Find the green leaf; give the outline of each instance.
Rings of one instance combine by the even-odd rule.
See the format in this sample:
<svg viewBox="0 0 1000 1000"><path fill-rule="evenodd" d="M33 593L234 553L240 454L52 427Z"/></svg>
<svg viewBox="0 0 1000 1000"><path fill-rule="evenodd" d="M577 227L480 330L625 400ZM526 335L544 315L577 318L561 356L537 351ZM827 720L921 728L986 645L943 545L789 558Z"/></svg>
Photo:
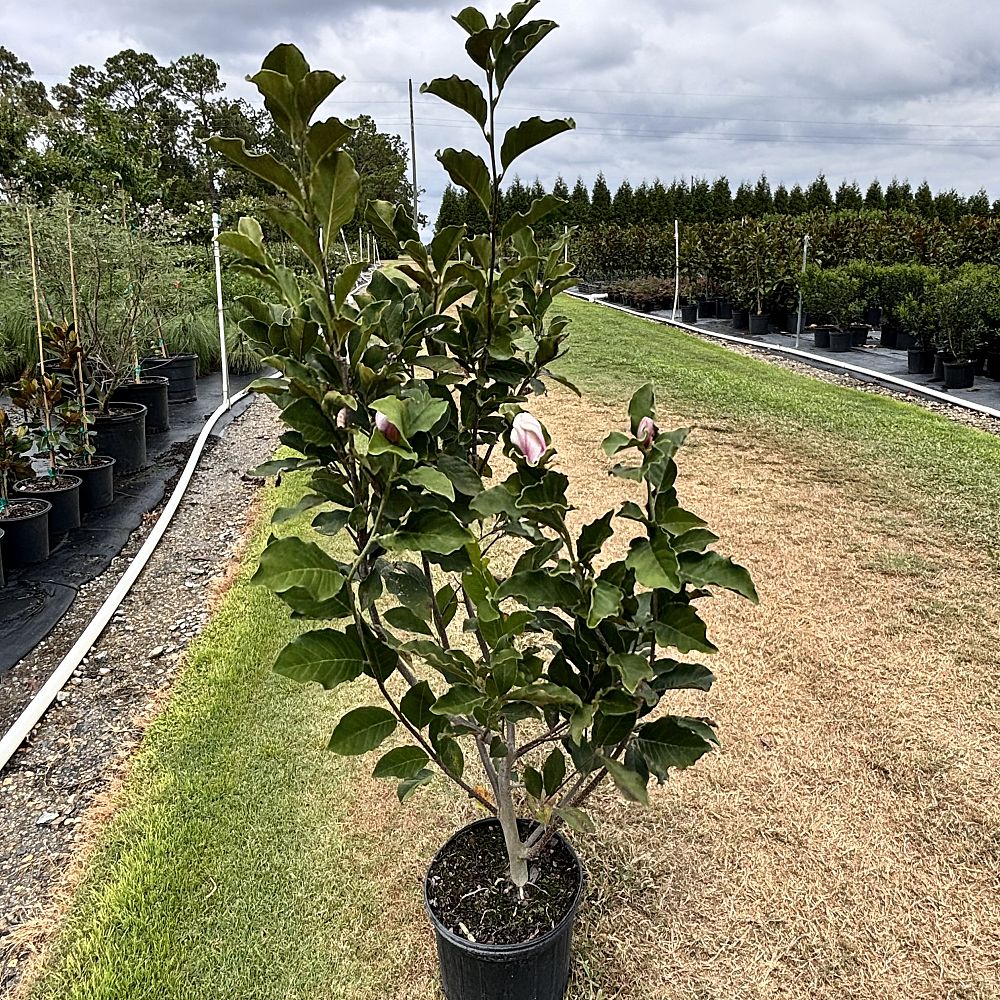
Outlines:
<svg viewBox="0 0 1000 1000"><path fill-rule="evenodd" d="M581 809L573 807L563 807L555 809L555 813L564 820L569 827L577 833L586 834L593 834L596 829L593 822L587 813Z"/></svg>
<svg viewBox="0 0 1000 1000"><path fill-rule="evenodd" d="M481 478L468 462L459 457L451 455L440 455L437 460L438 467L451 481L456 490L466 496L475 497L482 493L485 488Z"/></svg>
<svg viewBox="0 0 1000 1000"><path fill-rule="evenodd" d="M597 708L596 704L590 704L584 705L573 714L570 720L570 735L572 740L578 745L583 739L584 731L592 725Z"/></svg>
<svg viewBox="0 0 1000 1000"><path fill-rule="evenodd" d="M646 383L635 391L629 402L629 413L632 436L636 435L639 424L646 415L655 420L655 397L652 383Z"/></svg>
<svg viewBox="0 0 1000 1000"><path fill-rule="evenodd" d="M302 191L298 181L292 172L270 153L256 154L247 152L243 139L214 136L207 141L210 148L251 173L287 194L297 205L302 206L304 202Z"/></svg>
<svg viewBox="0 0 1000 1000"><path fill-rule="evenodd" d="M479 10L472 6L468 6L452 18L469 33L468 34L473 35L487 28L488 23L485 17Z"/></svg>
<svg viewBox="0 0 1000 1000"><path fill-rule="evenodd" d="M718 536L708 529L700 528L695 528L674 537L672 544L675 551L679 554L686 552L701 552L719 540Z"/></svg>
<svg viewBox="0 0 1000 1000"><path fill-rule="evenodd" d="M655 671L655 688L660 691L690 689L709 691L715 679L712 671L704 665L699 663L684 663L669 659L657 660L654 665Z"/></svg>
<svg viewBox="0 0 1000 1000"><path fill-rule="evenodd" d="M427 624L412 611L404 605L386 610L384 617L385 621L394 628L410 632L427 635L431 635L431 630Z"/></svg>
<svg viewBox="0 0 1000 1000"><path fill-rule="evenodd" d="M261 555L259 566L252 579L253 583L265 586L277 594L294 589L306 590L316 601L324 601L336 596L344 585L345 577L333 559L317 545L292 536L288 538L270 540Z"/></svg>
<svg viewBox="0 0 1000 1000"><path fill-rule="evenodd" d="M412 778L425 767L429 760L428 756L421 748L410 746L402 746L389 751L378 762L372 772L374 778L394 777L405 779Z"/></svg>
<svg viewBox="0 0 1000 1000"><path fill-rule="evenodd" d="M492 183L489 171L483 159L469 150L457 150L453 148L448 148L437 153L437 157L444 167L454 183L473 194L487 213L491 213L492 199Z"/></svg>
<svg viewBox="0 0 1000 1000"><path fill-rule="evenodd" d="M354 216L360 188L360 179L350 155L341 149L328 156L313 168L310 177L312 207L323 229L323 252L327 253L332 245L338 240L342 226L351 221Z"/></svg>
<svg viewBox="0 0 1000 1000"><path fill-rule="evenodd" d="M435 715L450 717L469 714L472 710L485 702L486 698L479 690L470 685L456 684L436 701L430 711Z"/></svg>
<svg viewBox="0 0 1000 1000"><path fill-rule="evenodd" d="M541 707L552 706L563 707L567 706L581 708L581 699L577 694L568 688L545 681L540 681L533 684L515 689L509 693L508 700L515 701L524 701Z"/></svg>
<svg viewBox="0 0 1000 1000"><path fill-rule="evenodd" d="M680 507L673 506L662 516L658 515L656 519L659 526L673 535L683 534L693 529L707 527L707 522L696 515Z"/></svg>
<svg viewBox="0 0 1000 1000"><path fill-rule="evenodd" d="M517 66L549 32L557 27L555 22L548 20L535 20L522 25L513 32L497 57L496 64L496 80L498 88L502 90L508 78ZM523 4L514 7L523 9Z"/></svg>
<svg viewBox="0 0 1000 1000"><path fill-rule="evenodd" d="M307 442L328 447L337 441L337 430L334 423L329 420L318 403L310 398L303 397L295 400L282 410L282 419L301 434Z"/></svg>
<svg viewBox="0 0 1000 1000"><path fill-rule="evenodd" d="M578 606L581 600L581 594L573 577L568 574L553 573L543 570L529 570L515 573L502 584L494 597L498 601L511 597L516 597L532 610L547 607L570 611Z"/></svg>
<svg viewBox="0 0 1000 1000"><path fill-rule="evenodd" d="M635 572L636 580L642 585L651 589L665 589L675 593L680 590L681 583L677 557L670 544L669 538L665 533L657 532L652 541L646 538L633 538L625 564Z"/></svg>
<svg viewBox="0 0 1000 1000"><path fill-rule="evenodd" d="M488 121L488 107L481 89L472 81L453 75L448 78L438 78L420 86L420 92L433 94L466 113L485 129Z"/></svg>
<svg viewBox="0 0 1000 1000"><path fill-rule="evenodd" d="M362 707L351 711L342 717L332 734L328 749L343 756L354 756L366 753L380 745L395 730L397 723L396 717L386 709L375 707Z"/></svg>
<svg viewBox="0 0 1000 1000"><path fill-rule="evenodd" d="M544 761L543 773L544 790L547 796L551 796L557 791L564 781L566 773L565 757L562 751L556 746Z"/></svg>
<svg viewBox="0 0 1000 1000"><path fill-rule="evenodd" d="M717 648L707 638L705 625L691 605L673 604L661 610L655 625L656 639L661 646L677 648L682 654L693 650L709 653L718 652Z"/></svg>
<svg viewBox="0 0 1000 1000"><path fill-rule="evenodd" d="M636 654L622 654L614 654L608 657L608 663L619 671L624 685L629 693L634 693L641 681L653 679L654 671L647 658Z"/></svg>
<svg viewBox="0 0 1000 1000"><path fill-rule="evenodd" d="M600 759L618 788L626 799L645 805L649 804L648 793L645 781L641 775L618 761L602 755Z"/></svg>
<svg viewBox="0 0 1000 1000"><path fill-rule="evenodd" d="M422 729L431 723L433 716L431 708L437 699L427 681L421 681L409 688L400 701L400 709L405 718L418 729Z"/></svg>
<svg viewBox="0 0 1000 1000"><path fill-rule="evenodd" d="M542 775L534 768L529 765L524 767L523 776L523 780L525 789L529 795L536 799L541 799L543 795L543 782Z"/></svg>
<svg viewBox="0 0 1000 1000"><path fill-rule="evenodd" d="M602 449L608 457L612 457L616 455L633 444L633 437L618 431L612 431L602 442Z"/></svg>
<svg viewBox="0 0 1000 1000"><path fill-rule="evenodd" d="M277 508L274 512L271 519L273 524L280 524L290 520L315 507L329 502L326 498L315 494L305 494L294 506Z"/></svg>
<svg viewBox="0 0 1000 1000"><path fill-rule="evenodd" d="M614 511L609 511L598 519L584 526L581 530L577 547L577 553L580 560L589 564L592 559L600 553L604 543L614 535L612 524Z"/></svg>
<svg viewBox="0 0 1000 1000"><path fill-rule="evenodd" d="M359 643L343 633L328 628L305 633L290 642L278 656L273 668L275 672L301 683L318 682L328 691L343 683L352 681L362 674L366 659L364 651Z"/></svg>
<svg viewBox="0 0 1000 1000"><path fill-rule="evenodd" d="M446 498L453 501L455 497L455 491L452 482L443 472L428 466L421 466L407 473L403 478L414 485L420 486L432 493Z"/></svg>
<svg viewBox="0 0 1000 1000"><path fill-rule="evenodd" d="M345 79L327 70L312 70L303 77L296 83L295 92L296 109L302 122L307 123L319 107Z"/></svg>
<svg viewBox="0 0 1000 1000"><path fill-rule="evenodd" d="M637 714L635 710L627 714L622 714L617 712L609 713L599 710L595 717L595 723L591 732L591 743L597 747L615 747L629 738L633 731L637 718Z"/></svg>
<svg viewBox="0 0 1000 1000"><path fill-rule="evenodd" d="M446 738L440 740L436 746L443 767L450 774L461 778L464 773L465 760L460 744L454 739Z"/></svg>
<svg viewBox="0 0 1000 1000"><path fill-rule="evenodd" d="M562 133L573 129L575 124L572 118L547 120L534 116L507 130L501 149L501 161L504 171L521 155L528 150Z"/></svg>
<svg viewBox="0 0 1000 1000"><path fill-rule="evenodd" d="M619 588L603 580L597 580L591 593L587 622L588 628L595 628L606 619L621 614L623 594Z"/></svg>
<svg viewBox="0 0 1000 1000"><path fill-rule="evenodd" d="M735 592L758 604L759 600L755 587L747 570L736 564L729 558L714 552L701 553L685 552L680 556L680 571L687 581L699 587L716 585Z"/></svg>
<svg viewBox="0 0 1000 1000"><path fill-rule="evenodd" d="M397 795L401 804L406 802L414 792L422 786L433 780L434 774L430 769L425 769L420 771L412 777L404 780L397 786Z"/></svg>
<svg viewBox="0 0 1000 1000"><path fill-rule="evenodd" d="M315 530L324 535L335 536L346 526L350 518L351 512L340 508L340 510L322 512L313 519L312 525Z"/></svg>
<svg viewBox="0 0 1000 1000"><path fill-rule="evenodd" d="M453 514L429 508L422 508L411 513L403 527L399 531L380 537L379 542L388 551L415 551L447 555L475 541L473 534L460 523Z"/></svg>
<svg viewBox="0 0 1000 1000"><path fill-rule="evenodd" d="M514 212L502 227L501 238L505 240L510 238L521 229L534 226L541 221L565 205L565 200L554 195L546 195L540 198L534 199L526 212Z"/></svg>
<svg viewBox="0 0 1000 1000"><path fill-rule="evenodd" d="M501 698L509 692L516 682L518 670L518 662L516 655L493 663L493 679L498 694Z"/></svg>
<svg viewBox="0 0 1000 1000"><path fill-rule="evenodd" d="M664 781L669 768L685 768L693 764L718 743L717 736L712 728L700 720L683 717L667 716L641 727L638 731L635 748L646 762L651 772Z"/></svg>
<svg viewBox="0 0 1000 1000"><path fill-rule="evenodd" d="M355 132L355 128L334 117L315 122L309 126L306 141L307 154L314 165L342 146ZM342 304L342 300L337 304Z"/></svg>

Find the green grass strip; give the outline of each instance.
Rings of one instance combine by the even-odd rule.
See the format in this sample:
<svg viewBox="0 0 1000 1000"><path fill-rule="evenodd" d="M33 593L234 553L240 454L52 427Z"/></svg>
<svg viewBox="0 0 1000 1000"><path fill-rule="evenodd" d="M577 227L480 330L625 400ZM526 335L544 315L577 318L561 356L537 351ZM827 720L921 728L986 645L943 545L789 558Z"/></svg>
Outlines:
<svg viewBox="0 0 1000 1000"><path fill-rule="evenodd" d="M569 355L559 363L559 370L586 392L617 400L647 380L655 384L661 408L699 422L724 418L751 435L791 451L806 450L815 462L858 484L862 502L898 504L912 510L914 494L924 517L974 537L995 552L1000 544L1000 437L955 422L919 406L801 375L671 328L601 306L563 296L558 307L572 318ZM848 509L830 515L851 516Z"/></svg>

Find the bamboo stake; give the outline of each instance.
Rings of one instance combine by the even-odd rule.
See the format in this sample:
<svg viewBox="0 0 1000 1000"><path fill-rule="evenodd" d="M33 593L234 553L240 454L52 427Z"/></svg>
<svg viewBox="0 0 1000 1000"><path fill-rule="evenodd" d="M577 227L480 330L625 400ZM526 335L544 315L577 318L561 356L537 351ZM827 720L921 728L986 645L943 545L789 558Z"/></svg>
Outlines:
<svg viewBox="0 0 1000 1000"><path fill-rule="evenodd" d="M55 455L51 442L51 417L49 407L47 389L45 383L45 369L44 352L37 269L33 229L30 209L26 209L33 287L33 297L36 320L37 343L39 354L39 366L41 377L41 389L46 437L49 453L49 476L55 476Z"/></svg>

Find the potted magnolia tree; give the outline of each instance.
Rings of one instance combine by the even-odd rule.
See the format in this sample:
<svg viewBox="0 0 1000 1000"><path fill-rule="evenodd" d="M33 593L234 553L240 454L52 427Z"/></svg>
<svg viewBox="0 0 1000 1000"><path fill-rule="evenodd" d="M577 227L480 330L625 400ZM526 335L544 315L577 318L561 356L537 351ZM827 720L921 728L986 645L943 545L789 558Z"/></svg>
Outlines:
<svg viewBox="0 0 1000 1000"><path fill-rule="evenodd" d="M15 495L12 491L14 483L34 475L30 456L32 441L26 424L15 426L6 410L0 407L0 530L2 530L3 560L7 567L23 566L43 561L49 557L49 536L48 517L53 505L48 500Z"/></svg>
<svg viewBox="0 0 1000 1000"><path fill-rule="evenodd" d="M561 998L568 979L570 936L585 877L563 829L591 831L588 801L608 777L631 800L647 802L650 784L697 760L717 742L711 721L668 712L678 689L709 689L712 673L683 655L714 652L696 603L721 586L756 599L748 573L711 548L717 537L677 499L675 455L687 432L659 430L651 386L634 394L624 426L603 442L615 475L634 483L635 495L579 529L570 523L569 481L556 462L557 442L530 411L529 398L555 376L548 366L563 353L569 321L555 310L558 294L574 283L563 238L541 243L535 228L563 203L547 195L502 222L501 186L522 153L574 127L569 120L528 119L499 134L494 123L503 90L522 60L556 25L526 18L538 0L528 0L492 22L470 7L455 18L467 35L466 49L486 86L453 75L422 87L467 114L481 133L483 151L444 149L437 156L451 180L478 202L488 221L486 233L469 237L462 226L445 227L425 247L407 207L371 202L366 215L385 254L404 260L392 273L376 273L365 293L350 296L361 265L331 271L329 251L355 213L360 180L344 145L352 126L335 118L311 120L342 78L310 67L294 45L277 46L252 78L293 152L290 164L247 152L240 139L212 138L213 149L277 187L284 200L266 213L309 262L308 273L295 273L270 252L257 221L246 219L221 239L240 267L272 291L270 299L247 297L244 327L279 374L255 384L280 406L292 455L268 464L261 473L308 472L310 489L295 508L276 513L276 521L311 509L314 532L342 539L334 554L311 535L270 538L254 578L315 626L288 644L274 665L280 674L329 688L364 677L374 701L348 711L332 727L329 749L350 756L377 752L374 775L396 781L402 801L436 778L447 778L490 815L457 832L432 860L425 882L425 901L436 935L444 991L449 998ZM624 556L608 546L617 527L633 537Z"/></svg>

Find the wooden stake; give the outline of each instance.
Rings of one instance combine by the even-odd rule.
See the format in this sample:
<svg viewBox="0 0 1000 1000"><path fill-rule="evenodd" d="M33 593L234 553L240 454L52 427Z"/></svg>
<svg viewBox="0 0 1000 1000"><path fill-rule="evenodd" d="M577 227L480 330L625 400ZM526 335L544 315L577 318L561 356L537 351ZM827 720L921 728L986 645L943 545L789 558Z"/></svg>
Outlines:
<svg viewBox="0 0 1000 1000"><path fill-rule="evenodd" d="M36 328L39 357L39 367L42 381L41 388L46 436L49 447L49 455L50 475L55 475L55 453L51 446L51 418L45 381L45 368L42 326L40 311L39 290L33 229L30 209L26 209L33 287L33 296L36 319Z"/></svg>

